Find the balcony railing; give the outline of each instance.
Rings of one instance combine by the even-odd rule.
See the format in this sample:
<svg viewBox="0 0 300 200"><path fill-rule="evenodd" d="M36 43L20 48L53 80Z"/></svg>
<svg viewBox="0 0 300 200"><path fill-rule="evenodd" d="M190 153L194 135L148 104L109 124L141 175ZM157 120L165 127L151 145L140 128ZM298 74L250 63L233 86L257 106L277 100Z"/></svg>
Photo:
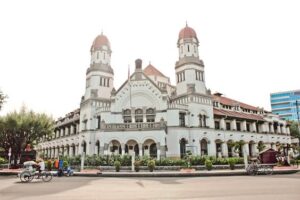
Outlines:
<svg viewBox="0 0 300 200"><path fill-rule="evenodd" d="M109 124L101 123L101 129L108 132L111 131L128 131L147 130L161 130L166 128L166 125L164 121L160 121L162 122L156 122L138 123L111 123Z"/></svg>

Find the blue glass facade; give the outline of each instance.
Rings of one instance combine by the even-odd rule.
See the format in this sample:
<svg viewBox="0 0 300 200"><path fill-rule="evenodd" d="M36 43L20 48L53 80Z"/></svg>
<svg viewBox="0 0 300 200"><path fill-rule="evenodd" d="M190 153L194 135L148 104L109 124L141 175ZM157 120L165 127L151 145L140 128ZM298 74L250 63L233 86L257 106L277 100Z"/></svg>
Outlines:
<svg viewBox="0 0 300 200"><path fill-rule="evenodd" d="M299 118L300 116L300 90L296 90L294 91L289 91L277 93L272 93L270 94L270 98L272 113L277 114L279 114L282 119L288 120L292 120L297 121L298 119L298 115L299 113ZM297 110L298 108L298 114L297 115Z"/></svg>

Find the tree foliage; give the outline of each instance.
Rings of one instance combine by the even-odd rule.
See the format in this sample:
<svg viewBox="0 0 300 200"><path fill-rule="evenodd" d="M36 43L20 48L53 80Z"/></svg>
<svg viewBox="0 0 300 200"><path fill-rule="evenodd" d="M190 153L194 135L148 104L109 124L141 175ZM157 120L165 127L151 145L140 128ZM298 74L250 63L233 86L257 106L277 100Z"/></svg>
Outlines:
<svg viewBox="0 0 300 200"><path fill-rule="evenodd" d="M295 137L300 138L300 134L298 124L298 122L294 121L291 122L290 130L291 136Z"/></svg>
<svg viewBox="0 0 300 200"><path fill-rule="evenodd" d="M54 122L53 118L43 113L36 113L32 111L29 111L23 106L19 112L15 111L7 114L6 116L0 117L0 147L4 148L7 156L8 149L11 148L12 150L12 156L16 159L20 155L21 151L25 148L26 144L37 144L40 138L52 134L54 127Z"/></svg>
<svg viewBox="0 0 300 200"><path fill-rule="evenodd" d="M5 99L9 98L6 96L8 95L3 94L3 93L0 89L0 111L4 102L5 104Z"/></svg>

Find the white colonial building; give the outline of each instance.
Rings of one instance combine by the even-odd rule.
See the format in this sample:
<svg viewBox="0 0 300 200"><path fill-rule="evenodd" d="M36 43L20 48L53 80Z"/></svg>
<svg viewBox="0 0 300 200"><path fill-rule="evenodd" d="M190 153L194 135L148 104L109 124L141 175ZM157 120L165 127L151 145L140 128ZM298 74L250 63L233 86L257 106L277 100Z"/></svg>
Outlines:
<svg viewBox="0 0 300 200"><path fill-rule="evenodd" d="M76 110L57 120L55 131L52 137L44 138L38 149L49 158L56 157L60 154L72 156L81 154L94 155L125 154L148 155L159 158L164 157L181 157L188 149L195 155L206 155L227 157L233 155L233 147L227 144L240 140L242 145L240 152L252 156L258 153L258 145L263 144L267 147L276 149L279 144L286 144L291 142L289 128L286 122L281 120L277 116L265 111L261 108L255 107L224 97L221 93L211 94L205 84L205 68L198 51L199 43L196 33L192 28L186 26L180 31L177 43L179 56L175 66L176 85L171 85L170 79L150 64L144 68L140 59L135 60L135 70L117 91L114 87L114 71L110 64L111 56L111 47L108 38L102 34L96 37L91 47L91 63L86 72L86 88L85 93L81 100L80 109Z"/></svg>

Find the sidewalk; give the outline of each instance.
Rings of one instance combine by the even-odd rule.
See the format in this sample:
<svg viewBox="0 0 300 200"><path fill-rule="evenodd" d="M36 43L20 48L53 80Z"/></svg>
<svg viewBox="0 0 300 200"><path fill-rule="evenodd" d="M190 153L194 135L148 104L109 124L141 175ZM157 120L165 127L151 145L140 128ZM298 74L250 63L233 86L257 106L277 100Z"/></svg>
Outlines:
<svg viewBox="0 0 300 200"><path fill-rule="evenodd" d="M192 172L170 171L153 171L155 172L143 171L138 172L124 171L116 172L102 171L94 169L95 170L84 170L80 172L74 172L74 176L95 177L192 177L219 176L240 176L247 175L246 171L244 169L228 170L213 170L209 171L205 170L201 170ZM289 174L296 173L300 171L300 167L276 167L275 165L274 169L273 174ZM17 174L22 171L18 169L4 169L0 170L0 175L17 175Z"/></svg>

